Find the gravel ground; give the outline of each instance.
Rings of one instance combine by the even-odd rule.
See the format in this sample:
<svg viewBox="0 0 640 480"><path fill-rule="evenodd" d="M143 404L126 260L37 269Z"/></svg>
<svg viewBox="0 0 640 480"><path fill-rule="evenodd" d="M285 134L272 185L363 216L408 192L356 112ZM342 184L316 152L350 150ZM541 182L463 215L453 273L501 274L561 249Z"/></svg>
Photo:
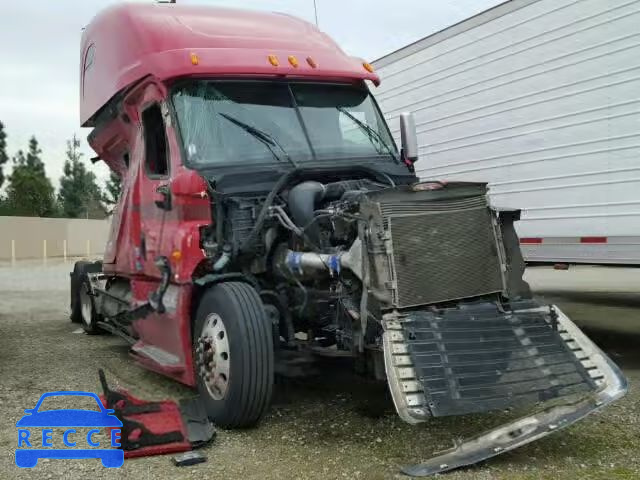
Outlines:
<svg viewBox="0 0 640 480"><path fill-rule="evenodd" d="M51 261L46 266L39 262L0 265L0 406L5 413L0 422L0 478L131 478L292 479L372 479L405 478L398 474L398 465L416 463L437 451L450 447L456 438L467 437L504 421L504 416L492 415L435 419L429 423L411 427L398 419L383 387L362 382L349 375L342 364L328 365L324 378L278 384L273 406L258 428L242 431L219 431L217 440L204 450L209 462L191 467L175 468L167 456L127 460L120 470L105 470L98 460L41 460L33 471L16 468L13 453L17 443L16 421L22 416L24 408L32 408L42 392L60 389L99 391L97 368L104 368L111 383L123 386L147 399L180 398L194 394L190 390L136 366L127 355L127 349L117 337L76 334L77 326L68 321L68 265ZM640 350L636 349L640 336L640 269L612 269L581 267L562 272L536 268L527 273L532 285L581 325L589 327L588 332L624 370L631 383L630 392L623 400L567 429L476 466L448 473L447 479L623 479L640 478L640 389Z"/></svg>

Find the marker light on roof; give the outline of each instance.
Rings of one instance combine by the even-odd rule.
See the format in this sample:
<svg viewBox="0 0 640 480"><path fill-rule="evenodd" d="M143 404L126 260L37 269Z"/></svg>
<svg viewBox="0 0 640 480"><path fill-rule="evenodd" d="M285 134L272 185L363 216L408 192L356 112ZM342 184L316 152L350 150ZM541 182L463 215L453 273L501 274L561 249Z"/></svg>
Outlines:
<svg viewBox="0 0 640 480"><path fill-rule="evenodd" d="M288 58L289 63L295 68L299 67L299 63L296 57L292 55L289 55Z"/></svg>
<svg viewBox="0 0 640 480"><path fill-rule="evenodd" d="M317 68L317 64L313 58L309 57L307 57L306 60L309 66L313 68Z"/></svg>
<svg viewBox="0 0 640 480"><path fill-rule="evenodd" d="M199 63L199 58L197 54L191 52L190 57L192 65L198 65Z"/></svg>
<svg viewBox="0 0 640 480"><path fill-rule="evenodd" d="M276 55L268 55L268 57L267 57L269 62L272 66L276 67L280 64Z"/></svg>
<svg viewBox="0 0 640 480"><path fill-rule="evenodd" d="M373 73L374 71L374 69L372 65L364 61L363 66L368 72Z"/></svg>

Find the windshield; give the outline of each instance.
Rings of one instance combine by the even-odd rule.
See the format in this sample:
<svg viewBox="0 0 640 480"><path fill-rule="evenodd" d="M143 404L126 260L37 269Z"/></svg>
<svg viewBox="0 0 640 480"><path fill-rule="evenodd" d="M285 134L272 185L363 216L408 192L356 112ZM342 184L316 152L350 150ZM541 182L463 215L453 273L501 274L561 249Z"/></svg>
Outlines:
<svg viewBox="0 0 640 480"><path fill-rule="evenodd" d="M335 160L380 157L397 160L397 151L384 121L368 90L349 85L242 81L195 81L180 86L173 92L173 102L188 163L196 167L205 167L234 164L260 164L280 162L295 166L317 160Z"/></svg>

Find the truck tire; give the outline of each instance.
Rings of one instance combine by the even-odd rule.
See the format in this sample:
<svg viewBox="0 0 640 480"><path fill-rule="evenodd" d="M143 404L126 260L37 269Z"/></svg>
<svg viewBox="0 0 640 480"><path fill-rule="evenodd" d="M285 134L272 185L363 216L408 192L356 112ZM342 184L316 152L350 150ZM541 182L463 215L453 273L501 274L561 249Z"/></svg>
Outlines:
<svg viewBox="0 0 640 480"><path fill-rule="evenodd" d="M259 295L254 288L244 282L225 282L210 287L202 296L196 313L193 342L197 387L210 418L219 426L225 428L239 428L252 426L257 423L269 405L272 394L274 371L273 332Z"/></svg>
<svg viewBox="0 0 640 480"><path fill-rule="evenodd" d="M100 261L93 262L85 261L79 261L74 264L74 269L70 276L70 319L72 323L82 323L82 316L79 293L80 293L80 287L85 277L86 273L96 273L102 271L102 262Z"/></svg>
<svg viewBox="0 0 640 480"><path fill-rule="evenodd" d="M92 335L100 334L105 332L98 326L98 322L101 318L96 309L93 295L89 294L90 290L90 285L88 277L85 274L79 289L79 293L81 316L81 321L82 327L87 334Z"/></svg>

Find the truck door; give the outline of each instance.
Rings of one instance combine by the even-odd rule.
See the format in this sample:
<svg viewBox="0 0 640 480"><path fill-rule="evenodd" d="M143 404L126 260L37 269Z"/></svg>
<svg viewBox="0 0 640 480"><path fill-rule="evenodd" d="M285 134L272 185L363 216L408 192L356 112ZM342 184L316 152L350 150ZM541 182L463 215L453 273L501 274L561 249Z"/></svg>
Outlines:
<svg viewBox="0 0 640 480"><path fill-rule="evenodd" d="M124 220L128 213L128 203L125 199L128 197L130 184L129 175L129 155L128 151L124 151L120 156L122 165L116 166L110 164L110 167L118 174L121 184L121 189L120 198L113 198L116 202L113 208L111 215L110 232L105 249L103 264L112 264L116 263L119 248L122 248L121 241L123 234Z"/></svg>
<svg viewBox="0 0 640 480"><path fill-rule="evenodd" d="M159 192L168 188L169 183L170 167L168 145L165 125L161 105L155 102L144 106L141 112L141 118L144 150L140 174L140 223L141 229L140 254L143 265L143 270L146 275L157 277L161 274L154 265L154 260L159 256L168 254L163 250L169 248L170 242L166 237L170 234L165 227L171 211L158 206L156 200L163 197Z"/></svg>

